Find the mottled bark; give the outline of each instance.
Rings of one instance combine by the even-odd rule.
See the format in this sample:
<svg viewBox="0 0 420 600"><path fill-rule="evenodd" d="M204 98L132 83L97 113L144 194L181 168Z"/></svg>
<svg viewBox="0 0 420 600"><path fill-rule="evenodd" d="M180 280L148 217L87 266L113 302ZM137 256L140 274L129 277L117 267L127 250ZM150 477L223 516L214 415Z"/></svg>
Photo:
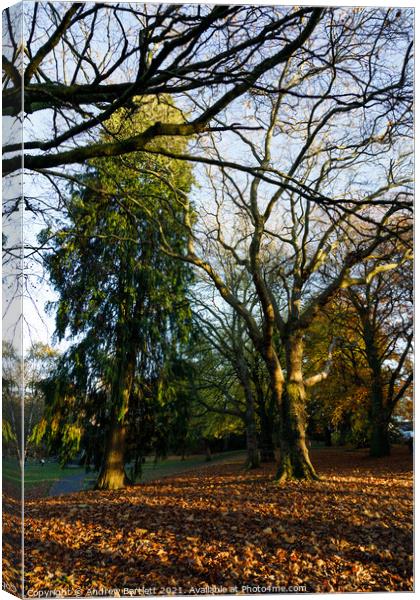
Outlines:
<svg viewBox="0 0 420 600"><path fill-rule="evenodd" d="M306 443L306 395L302 372L303 343L302 334L295 334L288 337L285 341L287 374L281 402L281 423L280 462L276 477L278 481L294 479L316 480L318 477L310 460L308 449Z"/></svg>

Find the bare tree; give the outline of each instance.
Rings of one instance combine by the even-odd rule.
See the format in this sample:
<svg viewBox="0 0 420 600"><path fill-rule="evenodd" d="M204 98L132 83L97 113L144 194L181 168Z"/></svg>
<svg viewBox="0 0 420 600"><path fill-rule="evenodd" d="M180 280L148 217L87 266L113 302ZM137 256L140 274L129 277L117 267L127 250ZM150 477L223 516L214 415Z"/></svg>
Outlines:
<svg viewBox="0 0 420 600"><path fill-rule="evenodd" d="M254 356L255 351L247 333L245 324L238 314L218 298L214 298L213 290L207 286L199 294L195 294L193 308L197 329L211 351L217 357L222 365L228 365L231 371L226 382L226 375L222 379L219 371L213 372L207 368L206 373L202 375L206 380L208 389L219 389L222 402L212 403L211 407L206 403L206 408L224 414L231 414L241 419L245 425L247 453L246 466L251 469L259 466L260 460L258 449L257 420L257 393L253 376ZM251 285L244 273L238 273L234 265L225 263L223 268L232 288L243 303L251 307L255 300L249 297L249 289ZM239 397L237 391L238 387L241 392Z"/></svg>
<svg viewBox="0 0 420 600"><path fill-rule="evenodd" d="M92 157L143 150L201 164L196 177L201 187L195 196L188 197L176 188L170 174L157 174L174 193L182 209L184 229L189 239L187 251L181 254L170 243L160 222L161 250L174 258L189 262L204 274L245 325L248 335L267 370L273 397L282 417L280 478L317 478L305 444L305 411L306 389L326 376L331 358L326 354L324 369L315 375L303 373L304 335L313 319L340 289L372 281L375 276L409 260L410 252L404 252L396 262L387 252L364 271L376 249L397 236L391 222L397 213L411 208L412 11L385 9L289 10L261 9L257 26L253 7L233 8L221 17L215 8L169 8L169 18L161 6L146 17L156 49L135 65L135 83L118 90L119 97L103 96L91 104L83 102L84 89L78 78L93 68L81 61L75 78L72 72L74 104L51 104L45 108L59 115L53 139L30 141L26 166L54 177L51 167L82 161ZM136 136L103 144L86 142L86 135L95 133L118 107L131 108L133 98L150 95L168 93L186 100L180 111L180 124L157 123ZM243 301L221 267L221 249L239 268L247 272L258 302L258 311ZM199 151L179 153L155 142L160 136L191 135L205 132ZM30 83L36 72L45 91L46 80L32 66L38 50L25 68L30 70L27 89L36 92L36 83ZM69 15L69 22L79 27L85 7ZM6 161L6 173L17 168L17 157ZM69 111L73 115L64 132L60 128ZM101 74L94 76L95 85L102 86ZM124 202L143 200L122 195ZM33 97L28 96L27 106L35 106ZM200 33L203 37L187 37L193 31ZM202 32L202 19L211 24ZM70 50L72 69L77 62ZM174 208L165 204L162 214ZM111 8L113 17L122 9ZM221 38L227 48L216 45ZM199 22L191 25L191 14ZM165 15L162 26L156 19ZM71 150L62 150L71 141ZM140 43L137 58L142 57ZM202 53L212 53L206 60Z"/></svg>
<svg viewBox="0 0 420 600"><path fill-rule="evenodd" d="M392 225L396 214L409 209L411 201L410 86L411 45L407 20L399 21L402 12L350 10L327 15L306 46L313 60L304 62L299 54L291 58L278 72L277 94L258 96L259 104L250 118L263 126L263 135L234 132L243 145L242 151L254 165L252 177L240 176L240 165L227 165L220 145L214 144L207 180L213 195L213 209L201 207L204 224L197 217L188 198L180 198L185 210L184 226L190 235L188 254L179 256L161 237L163 250L175 257L188 261L204 272L226 301L244 321L253 344L265 362L270 378L272 391L282 417L280 478L317 478L309 458L305 440L306 417L305 413L306 389L326 377L330 363L330 355L325 356L325 367L320 373L308 376L303 375L304 334L321 308L341 289L371 281L376 276L410 260L411 254L407 248L397 260L385 251L375 264L361 269L377 249L400 234ZM219 247L250 275L261 313L261 320L257 320L253 311L240 300L219 266ZM390 65L388 54L392 44L399 44L399 63ZM285 366L281 366L278 339L287 356Z"/></svg>
<svg viewBox="0 0 420 600"><path fill-rule="evenodd" d="M3 373L2 377L3 383L3 424L8 430L9 441L13 442L13 446L21 468L26 458L31 442L31 435L41 417L44 407L44 395L43 384L53 370L58 353L46 345L39 343L32 346L26 354L23 361L10 342L3 342ZM22 369L25 368L25 386L24 393L19 392L23 376Z"/></svg>
<svg viewBox="0 0 420 600"><path fill-rule="evenodd" d="M128 153L147 149L149 142L156 137L177 135L186 136L219 129L214 120L227 106L246 92L274 67L288 60L295 51L303 46L321 18L322 8L281 8L242 6L221 6L112 3L35 3L25 5L23 17L24 30L22 39L21 10L5 9L4 25L9 41L3 60L4 79L3 98L3 115L19 118L23 110L27 134L23 159L26 169L39 170L75 163L83 163L90 158ZM156 122L143 131L121 141L97 143L98 131L117 109L131 107L133 97L156 96L170 94L184 99L183 109L189 120L181 112L179 123ZM3 173L8 174L22 168L21 143L9 143L4 148Z"/></svg>

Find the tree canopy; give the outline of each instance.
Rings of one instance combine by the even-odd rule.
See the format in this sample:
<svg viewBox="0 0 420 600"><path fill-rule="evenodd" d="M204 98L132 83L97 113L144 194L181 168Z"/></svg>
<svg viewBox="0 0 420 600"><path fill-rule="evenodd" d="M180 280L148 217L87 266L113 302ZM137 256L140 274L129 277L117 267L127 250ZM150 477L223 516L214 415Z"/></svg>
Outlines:
<svg viewBox="0 0 420 600"><path fill-rule="evenodd" d="M3 59L5 75L3 109L5 115L17 116L22 108L27 116L46 111L48 126L44 140L36 133L25 144L25 167L36 170L83 162L94 157L116 155L146 149L153 138L174 135L188 136L219 127L214 120L230 103L244 94L275 66L284 62L297 50L301 48L318 23L323 10L317 8L285 9L266 9L260 7L234 6L107 4L75 4L71 6L33 3L22 6L24 11L5 9L4 18L8 41ZM188 122L178 123L157 120L146 129L122 141L92 142L91 136L120 108L130 109L134 96L182 95L190 99L191 116ZM12 156L20 146L12 143L4 148L3 174L10 173L20 168L20 159ZM23 71L23 104L21 108L21 67ZM22 17L25 24L22 40L20 22Z"/></svg>
<svg viewBox="0 0 420 600"><path fill-rule="evenodd" d="M25 204L48 223L35 250L59 295L56 320L58 337L73 343L67 359L69 398L80 374L79 402L91 392L92 406L107 406L101 417L115 448L130 446L129 409L137 429L161 400L163 387L171 388L159 419L187 427L203 408L205 419L234 418L246 432L249 465L257 466L262 446L272 458L274 440L279 444L280 458L277 479L317 478L307 446L308 408L319 408L325 418L339 414L316 403L317 387L337 375L337 357L349 376L347 353L333 325L323 326L323 319L337 320L338 302L353 326L364 325L354 339L366 355L352 364L361 379L376 378L376 393L366 381L364 398L373 401L365 419L378 422L373 405L388 404L379 419L386 430L392 410L411 385L411 333L404 340L390 283L399 271L410 272L412 256L412 11L387 8L220 7L113 4L23 6L27 54L22 58L15 27L20 12L6 11L5 114L13 120L18 82L15 66L22 60L25 106L35 127L27 129L24 165L57 196L55 207L38 197L25 197ZM5 174L13 175L20 161L17 144L5 144ZM121 450L117 459L121 476L129 451ZM191 315L195 340L187 342ZM142 386L149 389L144 405L140 401ZM48 40L41 44L38 31L48 31ZM9 202L11 214L21 204ZM316 342L316 332L323 332L324 340ZM377 327L378 314L387 315Z"/></svg>
<svg viewBox="0 0 420 600"><path fill-rule="evenodd" d="M50 280L59 295L56 312L56 335L62 340L68 333L74 341L62 367L50 414L53 421L59 406L69 402L69 395L74 397L73 410L65 416L63 427L68 429L70 417L72 430L81 437L86 429L86 409L92 419L99 423L98 411L102 416L102 425L109 430L109 465L105 464L98 486L117 487L124 472L125 438L130 412L142 397L164 393L164 370L169 364L175 348L180 348L188 337L189 307L185 292L192 279L190 269L181 262L175 262L160 251L155 223L148 215L158 220L162 205L168 205L175 216L180 210L171 187L187 194L192 182L191 170L188 164L161 157L155 158L137 154L130 157L91 163L81 188L73 190L68 202L68 223L56 231L44 230L40 237L50 239L52 250L46 259ZM124 110L115 114L107 125L113 135L123 137L134 128L143 126L157 114L178 114L171 103L159 104L152 99L145 112L144 106L135 114L126 115ZM186 237L176 220L165 215L165 235L182 251ZM73 379L66 378L65 372L73 361ZM87 410L85 398L90 396L95 406ZM118 450L121 462L118 474L115 455ZM147 202L147 214L142 209L142 202ZM174 146L184 143L175 139ZM164 183L161 178L164 173L167 179Z"/></svg>

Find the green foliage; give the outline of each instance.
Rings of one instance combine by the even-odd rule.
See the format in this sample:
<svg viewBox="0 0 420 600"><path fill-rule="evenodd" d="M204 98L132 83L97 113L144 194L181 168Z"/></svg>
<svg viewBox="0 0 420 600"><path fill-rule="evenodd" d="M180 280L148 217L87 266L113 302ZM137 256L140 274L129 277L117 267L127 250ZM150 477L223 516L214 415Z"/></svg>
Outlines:
<svg viewBox="0 0 420 600"><path fill-rule="evenodd" d="M46 261L51 281L59 295L59 301L50 307L56 310L56 334L59 339L67 337L73 342L62 364L50 394L50 404L46 416L49 425L36 435L49 437L51 449L58 445L63 460L75 455L82 447L89 450L90 438L98 445L98 429L104 435L114 412L134 429L141 430L140 418L152 413L155 432L160 430L157 416L172 394L170 378L164 375L167 363L181 351L189 336L190 308L185 295L193 277L190 268L180 261L176 262L162 252L160 246L161 235L165 236L176 250L184 252L186 236L183 226L183 201L193 182L191 168L187 163L149 154L136 153L129 156L91 161L80 185L72 185L68 202L68 221L58 231L44 230L40 241L52 237L53 250ZM139 132L160 118L179 120L180 114L169 98L142 100L135 110L121 109L108 123L105 138L122 139L135 131ZM185 139L165 138L166 147L181 149L189 142ZM170 206L172 218L161 219L162 205Z"/></svg>
<svg viewBox="0 0 420 600"><path fill-rule="evenodd" d="M3 442L8 443L6 442L16 441L16 436L9 421L3 418L2 421L2 434Z"/></svg>

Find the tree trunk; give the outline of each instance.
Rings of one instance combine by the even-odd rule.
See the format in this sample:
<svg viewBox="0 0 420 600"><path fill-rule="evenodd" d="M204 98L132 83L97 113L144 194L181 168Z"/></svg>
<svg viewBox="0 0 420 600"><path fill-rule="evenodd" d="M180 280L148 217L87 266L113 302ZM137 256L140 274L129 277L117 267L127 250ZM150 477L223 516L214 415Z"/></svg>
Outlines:
<svg viewBox="0 0 420 600"><path fill-rule="evenodd" d="M390 445L388 433L388 423L373 423L370 441L370 455L373 457L381 457L390 455Z"/></svg>
<svg viewBox="0 0 420 600"><path fill-rule="evenodd" d="M388 427L389 422L388 417L383 405L384 401L383 394L382 381L380 376L373 376L371 396L372 400L371 409L371 417L372 421L371 425L370 446L370 456L377 457L389 456L391 450L389 438Z"/></svg>
<svg viewBox="0 0 420 600"><path fill-rule="evenodd" d="M257 375L256 373L253 379L257 395L258 414L260 423L260 434L259 438L260 458L261 463L275 462L275 457L273 439L273 410L267 411L265 396ZM271 394L271 406L273 403L273 399Z"/></svg>
<svg viewBox="0 0 420 600"><path fill-rule="evenodd" d="M115 410L113 410L109 434L106 445L104 462L96 485L96 489L105 490L112 490L119 489L125 486L129 481L125 471L125 463L124 459L127 431L126 426L119 421Z"/></svg>
<svg viewBox="0 0 420 600"><path fill-rule="evenodd" d="M332 447L332 432L330 427L329 426L325 426L324 429L324 436L325 446L328 447Z"/></svg>
<svg viewBox="0 0 420 600"><path fill-rule="evenodd" d="M260 460L257 440L255 420L254 418L247 422L246 431L247 456L246 463L246 468L251 469L260 467Z"/></svg>
<svg viewBox="0 0 420 600"><path fill-rule="evenodd" d="M211 451L210 445L208 440L206 439L204 439L205 447L205 457L206 462L210 462L212 460Z"/></svg>
<svg viewBox="0 0 420 600"><path fill-rule="evenodd" d="M109 490L122 488L130 481L125 471L125 453L127 437L127 427L123 420L125 415L121 418L119 414L121 410L127 412L134 377L135 365L135 353L134 344L130 349L129 356L122 360L112 385L111 396L111 403L110 428L106 442L105 453L102 468L96 484L96 489L105 489Z"/></svg>
<svg viewBox="0 0 420 600"><path fill-rule="evenodd" d="M253 391L250 382L249 370L243 358L237 360L238 372L245 396L246 404L245 418L246 432L246 437L247 457L245 465L248 469L258 468L260 465L256 428L255 411L255 403Z"/></svg>
<svg viewBox="0 0 420 600"><path fill-rule="evenodd" d="M261 406L259 411L261 432L260 435L261 463L266 463L275 462L276 458L274 451L273 436L273 415L268 414L265 405Z"/></svg>
<svg viewBox="0 0 420 600"><path fill-rule="evenodd" d="M282 397L281 408L281 438L280 447L281 451L280 464L275 478L280 482L288 480L315 480L319 479L311 462L306 442L306 396L302 373L303 337L301 333L295 333L285 340L287 376Z"/></svg>
<svg viewBox="0 0 420 600"><path fill-rule="evenodd" d="M351 415L346 412L343 416L342 420L339 426L339 431L338 446L345 446L348 441L348 437L351 430L351 420L350 422Z"/></svg>
<svg viewBox="0 0 420 600"><path fill-rule="evenodd" d="M133 478L134 482L137 478L142 478L143 470L144 458L140 451L136 456L134 466L134 476Z"/></svg>
<svg viewBox="0 0 420 600"><path fill-rule="evenodd" d="M375 457L389 456L390 452L390 445L388 431L388 427L389 419L385 405L383 380L382 375L382 367L377 346L375 335L375 329L369 319L369 315L363 311L361 315L363 326L367 359L372 374L371 383L371 424L370 447L370 456Z"/></svg>

